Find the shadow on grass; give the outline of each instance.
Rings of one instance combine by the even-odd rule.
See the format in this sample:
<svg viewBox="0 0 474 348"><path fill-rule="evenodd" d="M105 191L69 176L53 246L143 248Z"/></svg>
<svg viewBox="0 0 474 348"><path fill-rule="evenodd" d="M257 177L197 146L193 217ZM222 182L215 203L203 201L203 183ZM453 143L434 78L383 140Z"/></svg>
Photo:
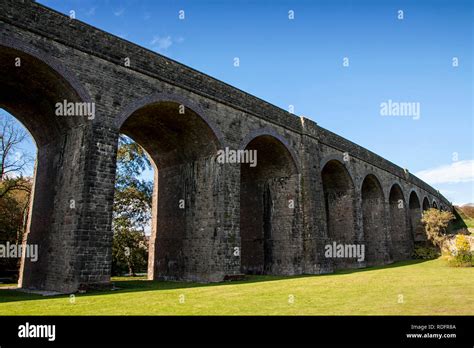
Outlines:
<svg viewBox="0 0 474 348"><path fill-rule="evenodd" d="M184 282L164 281L132 280L128 279L112 280L112 282L117 289L104 291L92 291L82 294L76 294L76 296L84 297L101 295L102 296L125 293L149 291L160 291L209 287L223 287L231 285L247 284L304 278L315 277L345 275L349 274L388 269L413 265L428 261L430 260L406 260L386 265L363 268L358 268L341 270L331 273L312 275L282 276L260 275L248 275L244 280L213 283L198 283ZM8 302L36 300L58 298L66 298L71 295L44 296L36 294L26 293L18 290L4 289L0 288L0 304Z"/></svg>

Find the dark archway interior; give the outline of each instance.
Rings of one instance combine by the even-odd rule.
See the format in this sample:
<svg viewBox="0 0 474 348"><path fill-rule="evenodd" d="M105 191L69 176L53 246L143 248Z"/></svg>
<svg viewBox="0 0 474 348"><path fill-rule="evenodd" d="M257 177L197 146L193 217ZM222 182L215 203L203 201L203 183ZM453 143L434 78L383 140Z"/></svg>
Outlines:
<svg viewBox="0 0 474 348"><path fill-rule="evenodd" d="M383 191L379 181L374 175L368 175L364 180L361 188L362 202L363 224L364 238L366 245L366 261L368 265L373 264L382 264L387 252L386 234L384 222L384 215L385 213Z"/></svg>
<svg viewBox="0 0 474 348"><path fill-rule="evenodd" d="M291 228L286 228L285 223L293 220L282 218L286 215L294 214L295 209L288 208L288 201L292 199L296 200L296 194L295 190L297 169L292 157L286 147L278 140L272 136L264 135L252 140L244 150L257 152L257 164L254 168L247 163L241 164L240 213L241 255L241 271L246 274L271 274L278 258L275 254L275 248L277 241L288 237L287 233L291 233Z"/></svg>
<svg viewBox="0 0 474 348"><path fill-rule="evenodd" d="M203 119L190 109L173 102L158 102L141 108L133 113L124 123L121 127L120 131L135 140L151 155L159 169L194 161L200 158L215 155L219 148L218 141L212 130ZM185 113L180 113L183 109Z"/></svg>
<svg viewBox="0 0 474 348"><path fill-rule="evenodd" d="M429 209L430 209L430 205L428 199L425 197L423 200L423 211L425 211Z"/></svg>
<svg viewBox="0 0 474 348"><path fill-rule="evenodd" d="M421 221L421 208L419 198L415 192L411 192L409 199L410 223L411 231L413 238L415 242L419 241L423 239L423 227Z"/></svg>
<svg viewBox="0 0 474 348"><path fill-rule="evenodd" d="M411 192L409 199L409 208L412 209L420 209L420 205L418 197L416 193L415 192Z"/></svg>
<svg viewBox="0 0 474 348"><path fill-rule="evenodd" d="M211 217L208 213L216 210L208 202L214 202L219 187L217 183L219 166L214 159L220 146L219 142L212 130L204 120L192 110L174 102L157 102L138 109L123 123L120 132L130 137L146 150L155 165L154 187L148 269L149 279L183 279L191 266L197 268L197 263L204 263L211 258L208 254L190 261L187 255L213 252L204 245L198 245L200 233L203 240L208 240L208 233L215 233L208 227L213 225L209 219L215 218L215 211ZM210 266L206 264L199 268L204 269ZM185 248L194 248L192 253ZM193 236L193 241L187 240Z"/></svg>
<svg viewBox="0 0 474 348"><path fill-rule="evenodd" d="M354 186L351 178L346 168L338 160L331 160L326 164L322 170L322 179L325 203L328 238L330 243L354 244L356 240L355 231ZM334 259L334 268L344 268L356 263L353 259L349 260L343 259Z"/></svg>
<svg viewBox="0 0 474 348"><path fill-rule="evenodd" d="M432 206L432 207L436 209L438 209L438 206L436 202L434 200Z"/></svg>
<svg viewBox="0 0 474 348"><path fill-rule="evenodd" d="M389 199L390 222L390 226L392 245L392 257L394 261L402 260L411 258L413 250L413 237L408 226L407 217L407 207L401 187L397 183L391 187Z"/></svg>
<svg viewBox="0 0 474 348"><path fill-rule="evenodd" d="M16 117L30 131L39 149L46 144L59 138L64 131L75 127L82 121L80 117L58 117L55 113L55 104L64 100L75 102L81 101L79 96L69 83L54 70L46 64L38 59L22 52L9 48L0 46L0 63L2 70L0 77L0 106ZM15 66L19 62L20 66Z"/></svg>

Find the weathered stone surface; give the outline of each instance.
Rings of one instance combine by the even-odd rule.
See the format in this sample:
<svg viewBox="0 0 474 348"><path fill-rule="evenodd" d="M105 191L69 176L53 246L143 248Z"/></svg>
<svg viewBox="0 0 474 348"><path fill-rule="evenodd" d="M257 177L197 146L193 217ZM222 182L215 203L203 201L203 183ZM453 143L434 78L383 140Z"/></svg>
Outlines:
<svg viewBox="0 0 474 348"><path fill-rule="evenodd" d="M149 278L209 282L242 277L242 273L290 274L318 274L345 267L360 267L409 258L415 241L423 238L418 232L421 213L428 205L451 210L450 203L433 188L394 164L306 119L297 117L264 101L183 65L30 1L3 0L0 5L0 105L20 120L30 131L38 145L38 160L27 242L39 244L40 258L36 264L23 259L21 287L70 292L85 288L106 286L110 280L112 232L111 224L118 134L125 133L141 144L150 155L156 167L149 269ZM367 260L326 258L325 246L335 241L339 243L365 244ZM55 103L65 101L95 103L95 118L55 116ZM257 150L259 163L254 169L247 164L218 162L216 152L227 147L236 150ZM130 58L130 67L124 64L126 58ZM22 66L15 66L18 57Z"/></svg>

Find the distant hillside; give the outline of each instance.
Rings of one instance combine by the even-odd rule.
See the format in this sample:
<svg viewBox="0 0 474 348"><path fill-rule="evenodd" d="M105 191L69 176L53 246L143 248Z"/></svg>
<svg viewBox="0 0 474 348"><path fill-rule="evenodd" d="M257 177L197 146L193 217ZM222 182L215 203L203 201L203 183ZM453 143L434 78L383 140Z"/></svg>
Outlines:
<svg viewBox="0 0 474 348"><path fill-rule="evenodd" d="M460 228L465 227L462 225L464 225L469 228L474 229L474 204L470 203L462 206L454 206L455 209L457 213L457 218L455 222L454 221L454 225ZM473 232L472 229L471 232Z"/></svg>
<svg viewBox="0 0 474 348"><path fill-rule="evenodd" d="M474 204L472 203L468 203L470 204L466 204L460 207L459 206L455 206L455 208L463 218L474 218Z"/></svg>

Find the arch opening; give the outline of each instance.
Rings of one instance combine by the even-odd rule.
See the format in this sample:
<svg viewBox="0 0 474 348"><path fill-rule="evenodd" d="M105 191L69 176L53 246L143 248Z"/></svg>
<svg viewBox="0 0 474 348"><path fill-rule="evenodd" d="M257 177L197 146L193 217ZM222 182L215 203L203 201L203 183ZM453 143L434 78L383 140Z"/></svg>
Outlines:
<svg viewBox="0 0 474 348"><path fill-rule="evenodd" d="M0 45L0 63L2 67L2 73L0 77L0 107L12 114L30 131L39 149L60 137L66 132L77 127L82 123L87 121L87 117L69 117L56 115L56 104L64 101L71 102L83 102L78 92L71 86L67 80L51 67L37 58L18 50Z"/></svg>
<svg viewBox="0 0 474 348"><path fill-rule="evenodd" d="M424 197L423 202L423 211L425 211L431 208L430 207L429 201L427 197Z"/></svg>
<svg viewBox="0 0 474 348"><path fill-rule="evenodd" d="M19 280L19 286L25 288L51 289L58 291L68 291L78 276L71 267L64 268L63 264L73 265L76 256L66 252L73 247L74 219L75 210L68 209L73 192L66 192L63 186L78 187L80 179L77 174L81 167L80 154L74 152L74 148L82 141L84 130L79 126L90 121L87 117L63 116L57 114L57 103L84 103L77 89L59 72L47 63L32 55L11 47L0 45L0 63L2 70L0 77L0 107L21 122L31 135L37 147L36 158L26 231L23 240L26 245L37 246L38 250L37 261L33 262L29 258L22 257Z"/></svg>
<svg viewBox="0 0 474 348"><path fill-rule="evenodd" d="M256 154L257 162L256 166L252 166L248 163L241 163L240 186L240 223L241 245L241 272L245 274L294 274L300 266L297 257L297 248L299 216L299 177L297 168L289 151L284 144L271 135L262 135L255 138L247 144L245 151L252 151ZM294 252L287 250L290 244L294 248Z"/></svg>
<svg viewBox="0 0 474 348"><path fill-rule="evenodd" d="M148 153L134 140L120 133L116 162L116 171L114 191L113 217L112 224L113 237L112 250L112 263L111 276L134 276L148 272L148 258L149 240L151 232L153 193L156 166Z"/></svg>
<svg viewBox="0 0 474 348"><path fill-rule="evenodd" d="M385 212L383 191L379 181L374 175L370 174L364 178L361 190L364 239L366 246L366 261L368 265L382 264L387 256L387 245L385 223Z"/></svg>
<svg viewBox="0 0 474 348"><path fill-rule="evenodd" d="M392 257L394 261L409 259L413 252L413 237L408 224L407 217L407 208L403 193L401 188L398 184L394 184L391 188L389 198L390 227L392 246Z"/></svg>
<svg viewBox="0 0 474 348"><path fill-rule="evenodd" d="M413 190L409 197L410 227L413 238L415 243L423 240L423 227L421 221L421 216L422 212L420 202L417 194Z"/></svg>
<svg viewBox="0 0 474 348"><path fill-rule="evenodd" d="M432 206L432 208L437 209L438 209L438 206L436 202L437 201L433 201Z"/></svg>
<svg viewBox="0 0 474 348"><path fill-rule="evenodd" d="M31 195L34 178L34 166L37 148L33 138L25 126L5 110L0 108L0 224L0 245L21 245L27 230ZM0 257L0 279L9 283L17 283L20 275L20 258Z"/></svg>
<svg viewBox="0 0 474 348"><path fill-rule="evenodd" d="M210 281L209 276L213 271L209 262L213 257L211 248L207 245L217 231L219 206L218 194L222 187L220 180L221 165L216 162L216 154L221 145L213 131L199 114L181 104L171 101L159 101L141 107L131 113L121 125L120 132L131 138L141 146L149 155L154 168L154 176L151 221L151 234L149 242L148 279Z"/></svg>
<svg viewBox="0 0 474 348"><path fill-rule="evenodd" d="M356 244L355 226L356 226L355 220L354 195L354 185L349 173L343 164L336 160L331 160L325 164L321 172L326 212L327 234L329 243L348 244ZM347 259L333 258L333 264L335 269L345 268L353 266L357 264L356 259Z"/></svg>

